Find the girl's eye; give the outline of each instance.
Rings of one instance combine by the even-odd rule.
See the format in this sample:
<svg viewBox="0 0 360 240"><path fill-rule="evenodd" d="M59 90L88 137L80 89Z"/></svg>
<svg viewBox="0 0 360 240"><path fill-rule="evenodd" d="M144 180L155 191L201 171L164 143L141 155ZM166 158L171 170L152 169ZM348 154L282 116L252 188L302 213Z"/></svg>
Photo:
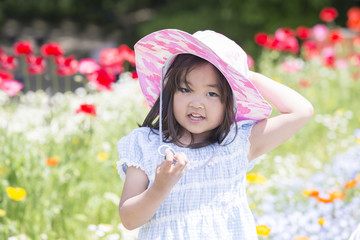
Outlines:
<svg viewBox="0 0 360 240"><path fill-rule="evenodd" d="M214 97L219 96L217 93L213 92L209 92L208 94L210 97Z"/></svg>
<svg viewBox="0 0 360 240"><path fill-rule="evenodd" d="M180 90L179 88L180 92L184 93L188 93L191 91L189 89L185 88L180 88Z"/></svg>

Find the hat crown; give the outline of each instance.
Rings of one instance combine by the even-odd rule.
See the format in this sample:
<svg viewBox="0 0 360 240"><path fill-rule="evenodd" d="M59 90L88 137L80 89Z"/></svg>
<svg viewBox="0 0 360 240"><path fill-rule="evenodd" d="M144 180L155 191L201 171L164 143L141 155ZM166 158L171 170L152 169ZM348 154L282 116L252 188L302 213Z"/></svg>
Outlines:
<svg viewBox="0 0 360 240"><path fill-rule="evenodd" d="M225 62L230 66L234 67L233 68L247 78L249 71L247 61L247 55L243 49L237 44L232 40L221 34L210 30L206 30L204 31L198 31L193 34L194 37L206 45L211 49Z"/></svg>

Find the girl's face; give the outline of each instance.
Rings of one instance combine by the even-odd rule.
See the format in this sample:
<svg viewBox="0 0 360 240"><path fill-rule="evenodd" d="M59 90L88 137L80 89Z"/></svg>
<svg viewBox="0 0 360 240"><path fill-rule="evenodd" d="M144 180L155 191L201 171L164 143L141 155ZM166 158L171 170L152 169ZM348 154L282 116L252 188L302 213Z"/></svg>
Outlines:
<svg viewBox="0 0 360 240"><path fill-rule="evenodd" d="M211 64L207 63L195 68L187 74L186 78L180 82L180 89L177 89L174 95L173 108L175 118L178 123L184 128L185 132L183 136L181 136L180 141L185 144L189 144L191 140L191 136L190 133L192 133L196 144L197 143L207 139L212 130L219 126L223 122L225 111L225 105L221 100L220 85L217 72Z"/></svg>

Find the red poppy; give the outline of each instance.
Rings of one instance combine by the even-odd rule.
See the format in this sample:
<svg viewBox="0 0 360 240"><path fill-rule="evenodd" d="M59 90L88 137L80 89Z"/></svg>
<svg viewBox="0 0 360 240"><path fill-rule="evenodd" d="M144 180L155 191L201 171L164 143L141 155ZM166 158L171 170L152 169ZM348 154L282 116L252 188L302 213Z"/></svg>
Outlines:
<svg viewBox="0 0 360 240"><path fill-rule="evenodd" d="M92 104L82 104L76 111L76 113L84 113L90 115L96 116L97 115L96 112L96 107Z"/></svg>
<svg viewBox="0 0 360 240"><path fill-rule="evenodd" d="M138 79L138 75L136 71L132 71L134 72L131 72L131 75L132 79Z"/></svg>
<svg viewBox="0 0 360 240"><path fill-rule="evenodd" d="M72 56L67 57L59 56L57 57L56 58L57 70L57 74L60 76L69 76L75 74L78 70L79 62Z"/></svg>
<svg viewBox="0 0 360 240"><path fill-rule="evenodd" d="M355 31L360 31L360 7L353 7L349 9L347 13L348 19L347 23L347 27Z"/></svg>
<svg viewBox="0 0 360 240"><path fill-rule="evenodd" d="M295 36L295 31L289 28L280 28L278 29L277 29L274 36L277 41L277 46L276 44L275 50L289 52L291 52L295 54L298 53L299 49L299 46L298 41Z"/></svg>
<svg viewBox="0 0 360 240"><path fill-rule="evenodd" d="M296 30L296 35L301 39L309 39L311 35L311 28L310 28L303 26L299 26Z"/></svg>
<svg viewBox="0 0 360 240"><path fill-rule="evenodd" d="M33 47L31 42L29 41L20 41L14 44L14 53L17 55L28 55L33 53Z"/></svg>
<svg viewBox="0 0 360 240"><path fill-rule="evenodd" d="M303 80L302 78L299 82L299 86L302 88L306 88L310 86L310 84L309 80L303 78Z"/></svg>
<svg viewBox="0 0 360 240"><path fill-rule="evenodd" d="M12 73L2 70L0 70L0 82L3 80L13 79L14 77Z"/></svg>
<svg viewBox="0 0 360 240"><path fill-rule="evenodd" d="M257 33L255 36L254 40L256 41L254 42L261 46L265 46L265 45L267 42L268 38L268 34L264 33L260 32L262 33Z"/></svg>
<svg viewBox="0 0 360 240"><path fill-rule="evenodd" d="M6 93L6 94L10 96L14 96L20 92L23 87L23 85L22 83L17 81L13 79L3 79L0 83L0 89Z"/></svg>
<svg viewBox="0 0 360 240"><path fill-rule="evenodd" d="M50 42L48 43L43 45L40 50L41 50L41 52L44 57L55 56L59 56L64 54L64 51L59 43L54 42Z"/></svg>
<svg viewBox="0 0 360 240"><path fill-rule="evenodd" d="M126 45L124 44L118 47L118 50L120 55L123 59L123 61L125 60L129 62L132 66L135 66L135 52Z"/></svg>
<svg viewBox="0 0 360 240"><path fill-rule="evenodd" d="M26 59L28 64L28 70L29 74L35 75L39 74L43 74L45 71L45 62L43 58L44 57L38 56L29 55Z"/></svg>
<svg viewBox="0 0 360 240"><path fill-rule="evenodd" d="M92 73L87 75L87 77L88 81L96 85L96 90L100 91L105 90L112 90L112 83L116 80L114 75L111 74L103 68L100 69Z"/></svg>
<svg viewBox="0 0 360 240"><path fill-rule="evenodd" d="M329 31L329 39L330 43L335 44L343 42L344 39L341 31L342 30L336 29Z"/></svg>
<svg viewBox="0 0 360 240"><path fill-rule="evenodd" d="M79 69L78 71L82 74L89 74L94 72L100 69L100 65L93 59L89 58L85 58L81 60L80 59L79 65Z"/></svg>
<svg viewBox="0 0 360 240"><path fill-rule="evenodd" d="M327 22L331 22L335 20L338 16L338 12L335 8L331 7L324 7L320 12L319 17L322 21Z"/></svg>

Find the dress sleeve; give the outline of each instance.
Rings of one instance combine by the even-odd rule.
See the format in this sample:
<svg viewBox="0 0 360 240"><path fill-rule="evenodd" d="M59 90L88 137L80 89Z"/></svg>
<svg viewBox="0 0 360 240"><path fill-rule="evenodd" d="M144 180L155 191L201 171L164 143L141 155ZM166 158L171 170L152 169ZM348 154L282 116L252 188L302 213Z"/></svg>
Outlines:
<svg viewBox="0 0 360 240"><path fill-rule="evenodd" d="M148 167L147 167L143 157L143 150L140 142L138 141L140 132L135 129L135 130L128 135L122 138L118 141L117 146L119 157L119 161L116 162L117 167L117 171L123 181L125 181L127 167L133 166L142 170L149 176Z"/></svg>
<svg viewBox="0 0 360 240"><path fill-rule="evenodd" d="M248 156L250 149L251 144L250 143L249 139L251 132L252 129L258 122L259 121L248 120L244 121L238 122L238 130L242 137L242 141L244 145L243 145L245 150L246 156ZM259 163L260 159L260 157L259 157L250 161L250 163L248 159L247 170L247 172L251 170L255 165Z"/></svg>

